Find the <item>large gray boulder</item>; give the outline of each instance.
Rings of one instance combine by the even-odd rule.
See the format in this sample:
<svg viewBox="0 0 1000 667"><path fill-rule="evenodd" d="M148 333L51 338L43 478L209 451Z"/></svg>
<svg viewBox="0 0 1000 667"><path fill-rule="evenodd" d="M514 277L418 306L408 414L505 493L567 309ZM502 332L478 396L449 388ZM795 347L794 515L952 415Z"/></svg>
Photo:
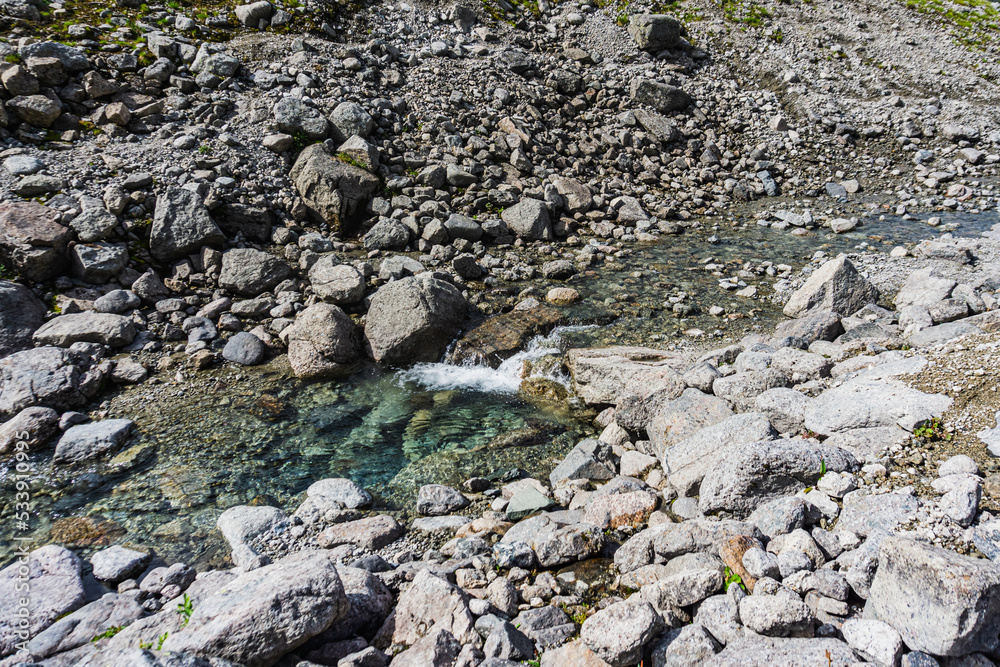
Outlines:
<svg viewBox="0 0 1000 667"><path fill-rule="evenodd" d="M520 521L504 534L498 545L525 544L534 551L539 564L545 567L553 567L587 559L599 553L604 543L604 535L596 525L584 522L576 523L567 523L558 521L547 514L539 514L528 519Z"/></svg>
<svg viewBox="0 0 1000 667"><path fill-rule="evenodd" d="M898 310L912 306L921 307L927 309L951 297L953 291L958 285L956 280L937 275L933 269L920 269L909 274L894 299L894 304Z"/></svg>
<svg viewBox="0 0 1000 667"><path fill-rule="evenodd" d="M661 458L667 449L692 436L704 429L732 417L734 413L725 400L702 392L694 388L686 388L680 396L659 406L654 412L646 428L655 455Z"/></svg>
<svg viewBox="0 0 1000 667"><path fill-rule="evenodd" d="M195 606L188 623L179 632L171 633L163 645L164 650L189 652L204 657L220 657L250 667L267 667L346 615L350 606L332 556L326 552L303 551L285 557L273 564L242 575Z"/></svg>
<svg viewBox="0 0 1000 667"><path fill-rule="evenodd" d="M765 415L758 413L747 413L734 416L700 430L693 435L664 450L661 459L664 472L670 485L682 496L694 496L705 476L717 468L728 465L736 448L754 443L771 439L777 435Z"/></svg>
<svg viewBox="0 0 1000 667"><path fill-rule="evenodd" d="M34 451L43 447L58 431L59 413L50 408L38 407L30 407L20 411L14 417L0 425L0 455L5 454L15 453L20 443L27 447L27 451Z"/></svg>
<svg viewBox="0 0 1000 667"><path fill-rule="evenodd" d="M246 570L253 570L266 563L250 545L253 540L264 534L277 534L283 532L289 525L288 517L282 509L266 506L240 506L230 507L220 515L217 521L217 527L231 547L231 557L235 565Z"/></svg>
<svg viewBox="0 0 1000 667"><path fill-rule="evenodd" d="M854 266L846 257L841 256L826 263L808 277L805 283L790 297L783 310L787 317L800 318L815 311L833 311L843 316L853 314L869 303L878 302L879 292Z"/></svg>
<svg viewBox="0 0 1000 667"><path fill-rule="evenodd" d="M339 305L357 303L363 298L365 289L365 281L361 273L351 265L339 263L336 258L331 255L323 255L310 269L308 275L310 283L315 294L326 302Z"/></svg>
<svg viewBox="0 0 1000 667"><path fill-rule="evenodd" d="M662 391L668 398L675 398L681 395L685 388L682 376L686 363L683 357L676 353L648 348L622 346L602 348L575 348L570 350L567 356L567 362L573 381L574 392L589 404L616 404L628 396L646 397Z"/></svg>
<svg viewBox="0 0 1000 667"><path fill-rule="evenodd" d="M38 345L50 345L58 347L67 347L78 342L97 343L114 347L122 347L132 342L136 335L135 325L129 317L108 313L84 312L57 316L50 320L36 331L31 339Z"/></svg>
<svg viewBox="0 0 1000 667"><path fill-rule="evenodd" d="M288 264L279 258L268 253L250 248L234 248L222 254L222 268L219 279L220 286L242 296L253 297L269 290L282 281L291 276L292 272Z"/></svg>
<svg viewBox="0 0 1000 667"><path fill-rule="evenodd" d="M151 554L130 549L118 545L114 545L93 554L90 558L93 574L96 579L112 583L117 583L125 579L139 575L151 559Z"/></svg>
<svg viewBox="0 0 1000 667"><path fill-rule="evenodd" d="M149 249L154 258L163 261L178 259L197 252L205 245L217 245L225 241L225 236L211 217L201 198L197 193L178 187L169 187L157 196L153 222L150 231Z"/></svg>
<svg viewBox="0 0 1000 667"><path fill-rule="evenodd" d="M681 30L682 26L679 20L672 16L660 14L637 14L631 16L628 31L640 49L656 53L665 50L675 50L681 45Z"/></svg>
<svg viewBox="0 0 1000 667"><path fill-rule="evenodd" d="M407 364L417 362L434 362L440 360L447 347L458 334L468 313L468 304L459 290L449 283L428 276L420 275L392 282L384 286L371 297L364 333L370 352L375 361L391 364Z"/></svg>
<svg viewBox="0 0 1000 667"><path fill-rule="evenodd" d="M393 643L409 645L418 641L430 631L432 627L445 629L461 642L468 643L476 639L475 618L469 609L467 594L460 588L426 570L420 570L410 585L400 594L395 612L395 625L392 637Z"/></svg>
<svg viewBox="0 0 1000 667"><path fill-rule="evenodd" d="M804 424L806 428L822 435L829 435L846 430L899 426L910 431L920 423L939 416L952 405L952 399L942 394L927 394L893 379L860 375L845 382L841 385L825 392L811 402L804 411Z"/></svg>
<svg viewBox="0 0 1000 667"><path fill-rule="evenodd" d="M60 214L57 210L32 202L7 202L0 205L0 260L27 280L46 281L66 271L68 267L66 252L67 245L73 236L71 230L59 222Z"/></svg>
<svg viewBox="0 0 1000 667"><path fill-rule="evenodd" d="M94 284L102 284L112 279L128 265L129 258L128 247L124 244L93 243L89 244L76 244L69 253L70 262L74 275L86 282Z"/></svg>
<svg viewBox="0 0 1000 667"><path fill-rule="evenodd" d="M641 661L646 646L662 633L664 626L663 620L654 608L646 601L633 597L628 600L611 605L597 612L585 620L581 628L580 636L585 645L603 660L614 667L630 667Z"/></svg>
<svg viewBox="0 0 1000 667"><path fill-rule="evenodd" d="M69 351L56 347L40 347L14 353L0 360L0 414L10 415L30 406L42 405L58 409L81 406L96 393L103 375L99 367L88 371Z"/></svg>
<svg viewBox="0 0 1000 667"><path fill-rule="evenodd" d="M886 537L880 545L878 566L865 609L865 617L886 622L898 631L908 648L942 656L963 656L974 652L995 653L1000 642L1000 567L990 561L963 556L952 551L904 538Z"/></svg>
<svg viewBox="0 0 1000 667"><path fill-rule="evenodd" d="M338 307L331 304L320 303L313 305L300 312L294 324L281 333L288 346L288 360L296 377L312 379L344 376L353 371L363 358L360 332L348 315Z"/></svg>
<svg viewBox="0 0 1000 667"><path fill-rule="evenodd" d="M0 280L0 357L31 347L31 336L43 323L47 308L29 289L20 284L5 280Z"/></svg>
<svg viewBox="0 0 1000 667"><path fill-rule="evenodd" d="M37 635L52 624L58 618L83 606L86 600L83 582L80 575L81 562L77 556L65 548L55 545L48 545L31 552L27 559L28 573L27 582L23 581L21 571L22 563L15 562L0 571L0 597L4 602L0 607L0 657L5 657L15 652L17 644ZM24 608L18 602L26 598L28 615L25 628L19 613ZM24 595L24 584L29 587L30 595ZM27 638L21 635L22 628L27 630Z"/></svg>
<svg viewBox="0 0 1000 667"><path fill-rule="evenodd" d="M107 419L101 421L73 426L66 431L58 442L52 459L53 463L75 463L93 458L118 449L135 433L135 423L127 419Z"/></svg>
<svg viewBox="0 0 1000 667"><path fill-rule="evenodd" d="M740 639L727 645L723 651L702 663L702 667L766 667L782 665L823 665L827 667L851 667L861 661L859 657L844 641L827 638L776 638L760 636L753 636Z"/></svg>
<svg viewBox="0 0 1000 667"><path fill-rule="evenodd" d="M315 144L305 148L299 156L290 173L290 177L312 217L329 225L335 233L346 229L351 218L360 211L379 187L379 179L365 170L330 155L323 144Z"/></svg>
<svg viewBox="0 0 1000 667"><path fill-rule="evenodd" d="M297 98L289 96L281 99L273 107L273 113L276 127L283 132L313 140L321 140L327 137L328 131L328 122L321 112Z"/></svg>
<svg viewBox="0 0 1000 667"><path fill-rule="evenodd" d="M135 596L110 593L92 602L59 620L28 642L28 650L36 661L88 644L96 636L101 635L110 628L125 626L144 615L145 611Z"/></svg>
<svg viewBox="0 0 1000 667"><path fill-rule="evenodd" d="M551 240L553 237L550 217L545 203L539 200L530 198L524 198L515 205L505 209L501 214L501 219L515 235L526 240Z"/></svg>
<svg viewBox="0 0 1000 667"><path fill-rule="evenodd" d="M364 139L371 133L375 126L375 122L362 106L354 102L342 102L331 113L330 120L337 133L337 137L341 143L354 136Z"/></svg>
<svg viewBox="0 0 1000 667"><path fill-rule="evenodd" d="M350 607L349 612L333 627L327 630L324 636L333 639L347 639L358 635L369 636L377 632L386 618L394 608L394 597L381 579L366 570L354 567L338 566L338 570Z"/></svg>
<svg viewBox="0 0 1000 667"><path fill-rule="evenodd" d="M688 107L693 101L690 95L682 89L645 78L639 78L634 80L630 88L631 99L635 104L646 105L662 113L680 111Z"/></svg>
<svg viewBox="0 0 1000 667"><path fill-rule="evenodd" d="M854 456L842 449L799 439L786 440L781 439L754 443L733 448L724 466L718 466L704 477L700 487L699 508L706 513L724 510L744 518L759 506L780 496L793 494L810 486L815 486L824 469L839 472L856 470L860 466Z"/></svg>

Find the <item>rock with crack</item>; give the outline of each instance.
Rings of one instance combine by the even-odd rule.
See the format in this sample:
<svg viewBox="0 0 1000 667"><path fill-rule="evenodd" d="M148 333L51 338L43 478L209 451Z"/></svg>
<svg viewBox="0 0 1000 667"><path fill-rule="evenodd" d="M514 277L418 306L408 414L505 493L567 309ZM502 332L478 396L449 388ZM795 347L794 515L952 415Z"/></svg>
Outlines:
<svg viewBox="0 0 1000 667"><path fill-rule="evenodd" d="M319 222L326 222L335 233L346 230L352 217L359 213L379 187L379 179L367 171L331 155L322 144L315 144L305 148L299 156L290 173L293 182L311 216Z"/></svg>
<svg viewBox="0 0 1000 667"><path fill-rule="evenodd" d="M312 379L348 376L363 359L360 332L348 315L338 307L330 304L320 303L308 307L300 313L293 324L282 331L282 337L288 345L288 360L296 377Z"/></svg>
<svg viewBox="0 0 1000 667"><path fill-rule="evenodd" d="M211 217L200 196L196 193L186 189L177 187L170 187L157 197L153 221L150 231L149 245L151 254L160 261L168 261L181 258L199 251L203 246L220 244L225 241L225 236Z"/></svg>

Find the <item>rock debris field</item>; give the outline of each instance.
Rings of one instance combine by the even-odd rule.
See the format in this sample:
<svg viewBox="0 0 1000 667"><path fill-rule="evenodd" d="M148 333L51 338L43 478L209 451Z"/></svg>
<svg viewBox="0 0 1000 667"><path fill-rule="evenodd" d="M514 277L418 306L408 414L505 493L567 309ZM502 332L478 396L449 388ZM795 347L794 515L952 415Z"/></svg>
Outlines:
<svg viewBox="0 0 1000 667"><path fill-rule="evenodd" d="M0 513L12 544L30 530L18 497L53 493L38 480L15 486L25 460L100 485L94 466L141 459L143 423L108 410L133 385L179 388L211 368L289 369L281 382L341 382L371 363L393 368L439 362L494 368L561 323L602 324L577 314L587 282L627 266L636 280L654 280L634 254L657 244L686 254L691 240L765 229L774 243L815 239L814 255L740 265L692 257L690 269L718 277L718 295L690 295L665 282L661 303L641 317L669 322L678 340L568 349L557 361L568 383L525 372L522 395L579 407L595 429L545 469L484 472L458 485L421 484L412 508L391 507L352 479L317 477L291 508L261 502L225 507L214 527L229 545L227 567L196 570L120 533L87 549L52 538L9 555L0 574L0 666L297 667L417 667L777 665L980 666L1000 661L1000 404L996 390L1000 336L1000 226L996 175L1000 161L999 8L987 0L849 3L831 0L615 1L330 4L316 1L148 5L126 0L100 7L75 0L0 0ZM866 235L849 253L828 251L840 234ZM888 238L888 219L907 224L907 240ZM635 315L608 293L605 314ZM784 308L778 322L757 317L765 303Z"/></svg>

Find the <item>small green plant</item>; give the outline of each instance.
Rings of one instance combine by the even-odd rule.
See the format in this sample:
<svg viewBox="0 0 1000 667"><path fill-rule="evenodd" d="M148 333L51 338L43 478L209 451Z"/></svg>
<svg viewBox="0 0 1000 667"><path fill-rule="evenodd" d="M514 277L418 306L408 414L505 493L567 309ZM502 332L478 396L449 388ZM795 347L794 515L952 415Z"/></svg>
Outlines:
<svg viewBox="0 0 1000 667"><path fill-rule="evenodd" d="M193 602L185 592L183 601L177 605L177 610L183 620L182 627L187 625L193 612Z"/></svg>
<svg viewBox="0 0 1000 667"><path fill-rule="evenodd" d="M198 150L200 154L206 155L212 153L212 148L209 144L205 143L199 146Z"/></svg>
<svg viewBox="0 0 1000 667"><path fill-rule="evenodd" d="M827 467L824 459L821 458L821 460L820 473L821 477L826 474L827 470Z"/></svg>
<svg viewBox="0 0 1000 667"><path fill-rule="evenodd" d="M165 632L158 638L157 643L156 650L161 650L164 643L169 636L169 632Z"/></svg>
<svg viewBox="0 0 1000 667"><path fill-rule="evenodd" d="M17 53L12 53L4 56L4 61L11 64L16 64L22 61L21 57Z"/></svg>
<svg viewBox="0 0 1000 667"><path fill-rule="evenodd" d="M914 437L928 442L939 441L939 440L950 441L953 436L945 430L943 423L939 418L933 418L922 423L913 430Z"/></svg>
<svg viewBox="0 0 1000 667"><path fill-rule="evenodd" d="M725 588L727 589L733 583L738 584L742 589L746 590L746 587L741 578L740 575L734 572L726 565L724 569L725 581Z"/></svg>
<svg viewBox="0 0 1000 667"><path fill-rule="evenodd" d="M120 632L123 628L123 626L114 626L107 629L103 632L94 636L90 641L93 642L97 642L103 639L107 639L113 637Z"/></svg>
<svg viewBox="0 0 1000 667"><path fill-rule="evenodd" d="M351 165L362 169L366 169L366 166L359 161L354 158L350 155L344 152L340 152L335 156L341 161Z"/></svg>

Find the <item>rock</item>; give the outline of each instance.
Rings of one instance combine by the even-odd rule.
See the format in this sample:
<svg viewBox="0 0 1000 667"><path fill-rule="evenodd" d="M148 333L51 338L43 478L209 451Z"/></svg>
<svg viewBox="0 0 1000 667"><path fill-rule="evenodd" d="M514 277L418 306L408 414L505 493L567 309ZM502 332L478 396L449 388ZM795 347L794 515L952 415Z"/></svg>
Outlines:
<svg viewBox="0 0 1000 667"><path fill-rule="evenodd" d="M754 409L756 398L770 389L785 387L789 384L789 378L783 373L775 369L769 368L764 370L739 372L714 380L712 388L714 394L730 403L737 412L748 412Z"/></svg>
<svg viewBox="0 0 1000 667"><path fill-rule="evenodd" d="M536 199L523 198L519 203L504 210L501 214L501 219L515 235L526 240L551 240L553 236L549 214L544 202Z"/></svg>
<svg viewBox="0 0 1000 667"><path fill-rule="evenodd" d="M495 664L497 660L508 661L531 659L535 654L535 650L532 640L522 633L507 621L502 621L490 631L483 648L483 653L488 658L486 665Z"/></svg>
<svg viewBox="0 0 1000 667"><path fill-rule="evenodd" d="M1000 568L991 562L960 555L952 551L897 537L885 537L879 550L879 563L865 609L865 618L886 622L898 631L907 647L936 655L959 656L977 651L993 652L997 649L1000 619Z"/></svg>
<svg viewBox="0 0 1000 667"><path fill-rule="evenodd" d="M128 290L118 289L109 292L94 301L94 310L99 313L109 313L118 314L135 310L141 306L141 302L138 296L133 292Z"/></svg>
<svg viewBox="0 0 1000 667"><path fill-rule="evenodd" d="M891 532L901 523L915 517L919 506L915 497L903 494L867 495L865 491L861 490L845 494L843 501L843 507L838 524L838 529L852 532L865 537L877 532Z"/></svg>
<svg viewBox="0 0 1000 667"><path fill-rule="evenodd" d="M241 5L236 6L233 10L237 18L243 26L256 29L260 26L260 21L270 19L274 11L274 7L266 0L260 0L251 4Z"/></svg>
<svg viewBox="0 0 1000 667"><path fill-rule="evenodd" d="M229 544L232 552L231 556L235 565L245 570L255 569L267 563L250 545L253 540L265 534L280 534L289 526L288 516L281 509L265 506L234 506L223 512L217 520L217 527Z"/></svg>
<svg viewBox="0 0 1000 667"><path fill-rule="evenodd" d="M291 268L282 260L269 253L249 248L234 248L222 253L222 268L219 280L220 286L239 295L252 297L269 290L292 274Z"/></svg>
<svg viewBox="0 0 1000 667"><path fill-rule="evenodd" d="M110 593L98 599L57 621L51 626L27 643L27 650L36 661L58 654L68 659L67 652L90 643L95 636L102 635L108 628L125 626L144 615L145 611L138 600L133 596Z"/></svg>
<svg viewBox="0 0 1000 667"><path fill-rule="evenodd" d="M554 649L548 650L542 654L540 663L541 667L562 667L571 665L575 667L607 667L609 664L595 654L581 641L577 640Z"/></svg>
<svg viewBox="0 0 1000 667"><path fill-rule="evenodd" d="M390 364L406 364L420 361L433 362L440 360L447 347L458 334L467 315L468 305L461 293L453 285L431 277L415 276L388 283L372 296L364 330L365 338L374 361Z"/></svg>
<svg viewBox="0 0 1000 667"><path fill-rule="evenodd" d="M703 663L704 667L766 667L770 665L825 665L829 667L853 667L860 659L847 644L837 639L826 639L747 637L730 644L721 652Z"/></svg>
<svg viewBox="0 0 1000 667"><path fill-rule="evenodd" d="M780 496L794 493L808 486L815 486L823 469L837 472L855 470L860 466L851 453L823 444L812 444L804 440L782 440L753 443L734 448L723 467L710 471L703 480L700 489L699 508L706 513L722 510L732 512L737 516L746 516L759 506Z"/></svg>
<svg viewBox="0 0 1000 667"><path fill-rule="evenodd" d="M335 233L346 230L352 219L364 206L380 186L378 178L366 171L330 155L322 144L315 144L305 148L299 156L290 173L293 182L311 216L319 222L326 222Z"/></svg>
<svg viewBox="0 0 1000 667"><path fill-rule="evenodd" d="M694 624L667 631L662 639L654 645L652 655L652 667L669 667L685 665L699 665L716 654L721 647L711 633L699 624Z"/></svg>
<svg viewBox="0 0 1000 667"><path fill-rule="evenodd" d="M358 484L352 480L344 478L328 478L313 483L307 490L307 497L312 498L320 498L337 503L348 509L363 509L369 507L373 501L371 494Z"/></svg>
<svg viewBox="0 0 1000 667"><path fill-rule="evenodd" d="M506 520L514 522L519 521L528 516L551 508L553 504L552 500L535 489L527 486L516 491L509 500L505 508Z"/></svg>
<svg viewBox="0 0 1000 667"><path fill-rule="evenodd" d="M794 497L785 497L776 499L758 506L748 518L747 522L757 527L763 535L769 539L788 533L804 526L808 509L807 503L800 498Z"/></svg>
<svg viewBox="0 0 1000 667"><path fill-rule="evenodd" d="M684 364L680 356L674 353L647 348L629 347L609 347L605 348L575 348L568 351L567 361L573 381L574 392L589 404L615 404L629 395L648 396L661 390L669 398L675 398L681 395L685 387L681 378Z"/></svg>
<svg viewBox="0 0 1000 667"><path fill-rule="evenodd" d="M24 61L36 58L56 58L64 70L71 73L78 73L92 68L91 64L84 52L75 47L52 41L40 41L19 48L19 54Z"/></svg>
<svg viewBox="0 0 1000 667"><path fill-rule="evenodd" d="M7 656L16 651L16 645L48 628L58 618L83 606L86 600L83 582L80 575L80 559L68 549L55 545L48 545L32 551L26 560L29 569L26 583L20 570L23 564L16 562L0 571L0 598L9 601L0 608L0 655ZM23 624L17 612L24 607L11 602L22 599L26 584L31 593L27 598L28 620ZM22 629L27 629L27 636L21 635Z"/></svg>
<svg viewBox="0 0 1000 667"><path fill-rule="evenodd" d="M342 142L353 136L357 136L363 139L368 137L376 125L371 117L362 106L354 102L341 102L333 111L330 116L330 120L339 134L340 141Z"/></svg>
<svg viewBox="0 0 1000 667"><path fill-rule="evenodd" d="M294 324L283 331L288 347L288 360L296 377L312 379L346 376L352 372L360 362L363 356L359 331L349 316L337 306L321 303L309 307L299 313Z"/></svg>
<svg viewBox="0 0 1000 667"><path fill-rule="evenodd" d="M674 17L661 14L635 14L630 17L628 30L639 49L645 50L655 53L665 50L675 50L680 47L681 23Z"/></svg>
<svg viewBox="0 0 1000 667"><path fill-rule="evenodd" d="M189 190L177 187L169 187L157 197L153 221L150 231L149 245L151 254L160 261L168 261L181 258L197 252L205 245L218 245L225 241L225 236L210 216L200 196Z"/></svg>
<svg viewBox="0 0 1000 667"><path fill-rule="evenodd" d="M110 234L118 223L117 217L99 205L98 207L86 208L78 215L71 220L69 225L76 233L79 240L86 243L102 240Z"/></svg>
<svg viewBox="0 0 1000 667"><path fill-rule="evenodd" d="M679 88L643 78L636 78L630 86L630 95L633 103L649 106L661 113L680 111L688 107L693 101L690 95Z"/></svg>
<svg viewBox="0 0 1000 667"><path fill-rule="evenodd" d="M801 318L779 323L775 330L774 336L775 340L791 337L804 340L809 344L819 340L826 341L834 341L843 331L840 315L833 311L815 311Z"/></svg>
<svg viewBox="0 0 1000 667"><path fill-rule="evenodd" d="M392 636L393 643L411 645L427 635L432 626L446 630L462 643L469 643L475 636L475 620L468 607L468 598L463 590L426 570L422 570L417 573L412 582L400 595L395 610L395 626Z"/></svg>
<svg viewBox="0 0 1000 667"><path fill-rule="evenodd" d="M31 347L31 336L43 323L47 308L30 290L20 284L5 280L0 280L0 357Z"/></svg>
<svg viewBox="0 0 1000 667"><path fill-rule="evenodd" d="M563 198L566 211L571 215L578 213L585 213L590 210L593 204L593 197L589 187L575 179L558 176L553 176L549 178L558 193Z"/></svg>
<svg viewBox="0 0 1000 667"><path fill-rule="evenodd" d="M675 141L679 135L679 131L674 123L663 116L659 114L639 109L637 109L632 112L639 124L659 141L666 144Z"/></svg>
<svg viewBox="0 0 1000 667"><path fill-rule="evenodd" d="M54 435L58 432L59 414L50 408L40 407L29 407L19 412L11 419L0 425L0 455L14 454L18 451L35 451L45 446Z"/></svg>
<svg viewBox="0 0 1000 667"><path fill-rule="evenodd" d="M130 344L136 337L135 326L130 318L120 315L91 312L61 315L50 320L37 330L31 338L39 346L49 345L60 347L67 347L78 342L95 343L117 348Z"/></svg>
<svg viewBox="0 0 1000 667"><path fill-rule="evenodd" d="M65 432L58 442L52 459L54 463L77 463L119 449L122 445L135 431L135 423L127 419L106 419L101 421L73 426Z"/></svg>
<svg viewBox="0 0 1000 667"><path fill-rule="evenodd" d="M691 606L720 591L723 586L723 564L716 556L702 553L693 553L680 556L672 560L662 571L662 576L656 581L642 587L641 592L642 598L650 602L658 610Z"/></svg>
<svg viewBox="0 0 1000 667"><path fill-rule="evenodd" d="M363 241L365 248L369 250L395 250L404 248L410 240L410 232L406 226L395 220L384 219L375 224L364 236Z"/></svg>
<svg viewBox="0 0 1000 667"><path fill-rule="evenodd" d="M594 497L585 509L584 520L597 526L603 530L610 529L637 528L645 523L658 504L658 499L655 494L645 491L635 491Z"/></svg>
<svg viewBox="0 0 1000 667"><path fill-rule="evenodd" d="M151 558L151 554L125 548L119 545L115 545L92 554L90 558L94 578L111 583L117 583L126 579L137 577L145 568Z"/></svg>
<svg viewBox="0 0 1000 667"><path fill-rule="evenodd" d="M7 101L6 107L18 115L20 119L29 124L41 128L49 128L57 119L61 115L62 109L59 103L43 95L21 95Z"/></svg>
<svg viewBox="0 0 1000 667"><path fill-rule="evenodd" d="M894 299L895 306L900 310L907 307L914 306L929 308L934 305L949 298L958 284L955 280L939 276L931 269L922 269L910 273Z"/></svg>
<svg viewBox="0 0 1000 667"><path fill-rule="evenodd" d="M396 655L390 663L390 667L446 667L457 664L462 647L459 641L449 632L445 629L434 626L427 635L416 642L408 649Z"/></svg>
<svg viewBox="0 0 1000 667"><path fill-rule="evenodd" d="M559 305L568 305L574 303L579 300L580 296L579 292L573 288L561 287L557 287L549 290L546 294L546 301L552 304Z"/></svg>
<svg viewBox="0 0 1000 667"><path fill-rule="evenodd" d="M240 332L231 337L223 349L222 355L225 360L242 365L258 365L266 359L266 345L256 336L247 332Z"/></svg>
<svg viewBox="0 0 1000 667"><path fill-rule="evenodd" d="M273 564L242 575L195 606L187 624L179 632L171 633L163 645L164 650L192 652L197 655L219 657L250 667L263 667L271 664L345 616L350 606L332 557L323 552L303 551L285 557Z"/></svg>
<svg viewBox="0 0 1000 667"><path fill-rule="evenodd" d="M68 351L54 347L40 347L15 353L0 360L0 414L10 415L30 406L43 405L59 409L82 406L97 390L102 376L101 370L85 371Z"/></svg>
<svg viewBox="0 0 1000 667"><path fill-rule="evenodd" d="M664 450L661 456L661 463L669 484L682 496L696 496L700 484L708 473L727 464L735 448L770 439L777 435L766 417L758 413L748 413L734 416L700 430L690 437Z"/></svg>
<svg viewBox="0 0 1000 667"><path fill-rule="evenodd" d="M746 627L759 634L774 637L801 636L805 633L811 634L813 618L808 606L792 592L788 594L754 595L745 597L739 603L740 617Z"/></svg>
<svg viewBox="0 0 1000 667"><path fill-rule="evenodd" d="M755 408L764 415L779 433L800 433L804 427L804 414L812 401L803 393L792 389L779 387L768 390L757 396L754 402Z"/></svg>
<svg viewBox="0 0 1000 667"><path fill-rule="evenodd" d="M310 283L315 294L326 302L339 305L357 303L363 298L365 289L364 277L352 266L338 263L332 255L324 255L310 269L308 274Z"/></svg>
<svg viewBox="0 0 1000 667"><path fill-rule="evenodd" d="M519 522L505 533L498 546L520 542L528 545L535 553L539 564L543 567L553 567L587 559L599 553L604 543L604 535L595 525L587 523L563 524L558 523L544 513Z"/></svg>
<svg viewBox="0 0 1000 667"><path fill-rule="evenodd" d="M462 239L474 242L480 240L483 235L482 227L474 220L458 213L452 213L444 223L444 226L452 240Z"/></svg>
<svg viewBox="0 0 1000 667"><path fill-rule="evenodd" d="M561 481L581 479L600 481L611 480L615 475L615 471L603 461L598 459L600 444L592 439L587 439L575 446L567 455L553 470L549 478L550 484L554 489Z"/></svg>
<svg viewBox="0 0 1000 667"><path fill-rule="evenodd" d="M6 265L11 267L22 277L28 280L44 282L67 270L66 247L72 236L71 230L59 223L59 212L34 202L7 202L0 205L0 259Z"/></svg>
<svg viewBox="0 0 1000 667"><path fill-rule="evenodd" d="M911 388L898 381L876 377L866 377L862 375L846 381L841 385L828 390L812 401L805 412L804 424L806 428L822 435L829 435L848 430L880 427L899 426L911 431L918 425L941 414L951 406L952 401L949 397L939 394L927 394Z"/></svg>
<svg viewBox="0 0 1000 667"><path fill-rule="evenodd" d="M404 533L403 527L392 517L385 515L377 515L371 517L330 526L321 532L317 539L317 543L323 548L329 548L345 544L351 544L359 548L373 551L392 543Z"/></svg>
<svg viewBox="0 0 1000 667"><path fill-rule="evenodd" d="M731 418L734 414L726 401L689 387L677 398L664 404L653 412L651 420L645 427L652 444L653 453L662 458L669 448L693 436L707 428Z"/></svg>
<svg viewBox="0 0 1000 667"><path fill-rule="evenodd" d="M844 622L841 629L845 640L851 647L873 662L890 667L898 665L903 652L903 642L899 633L890 625L881 621L853 618Z"/></svg>
<svg viewBox="0 0 1000 667"><path fill-rule="evenodd" d="M649 602L633 598L626 601L611 605L586 619L581 628L580 635L582 642L599 657L614 667L632 666L641 660L645 646L659 635L663 630L663 621Z"/></svg>
<svg viewBox="0 0 1000 667"><path fill-rule="evenodd" d="M818 310L835 312L841 315L853 314L867 304L877 302L879 297L878 290L865 278L859 274L853 264L845 257L840 257L827 262L810 276L802 287L792 294L783 311L786 316L797 318Z"/></svg>
<svg viewBox="0 0 1000 667"><path fill-rule="evenodd" d="M513 625L535 642L536 647L541 650L560 645L566 640L577 633L577 627L561 609L552 605L548 605L538 608L529 609L520 613L512 621Z"/></svg>
<svg viewBox="0 0 1000 667"><path fill-rule="evenodd" d="M328 135L328 122L321 112L299 99L290 96L283 98L276 103L272 110L275 120L275 124L278 129L293 136L298 135L310 140L322 140Z"/></svg>
<svg viewBox="0 0 1000 667"><path fill-rule="evenodd" d="M112 279L127 266L129 258L127 247L123 244L93 243L95 244L78 244L73 247L70 253L70 259L73 271L76 276L86 282L97 284L102 284Z"/></svg>
<svg viewBox="0 0 1000 667"><path fill-rule="evenodd" d="M441 516L467 507L470 501L457 490L447 486L437 484L423 485L419 490L417 499L416 508L418 513L427 516Z"/></svg>

